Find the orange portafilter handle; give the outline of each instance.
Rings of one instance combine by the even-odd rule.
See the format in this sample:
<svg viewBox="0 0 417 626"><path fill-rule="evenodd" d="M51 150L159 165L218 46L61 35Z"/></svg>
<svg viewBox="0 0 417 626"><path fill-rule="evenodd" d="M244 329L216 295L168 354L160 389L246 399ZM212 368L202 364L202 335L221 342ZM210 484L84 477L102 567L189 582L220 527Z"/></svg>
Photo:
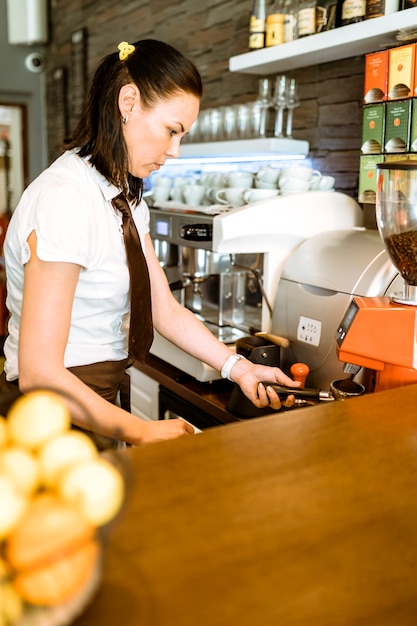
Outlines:
<svg viewBox="0 0 417 626"><path fill-rule="evenodd" d="M295 363L291 366L290 371L291 375L294 381L300 381L303 388L305 386L306 378L310 371L308 365L303 363Z"/></svg>

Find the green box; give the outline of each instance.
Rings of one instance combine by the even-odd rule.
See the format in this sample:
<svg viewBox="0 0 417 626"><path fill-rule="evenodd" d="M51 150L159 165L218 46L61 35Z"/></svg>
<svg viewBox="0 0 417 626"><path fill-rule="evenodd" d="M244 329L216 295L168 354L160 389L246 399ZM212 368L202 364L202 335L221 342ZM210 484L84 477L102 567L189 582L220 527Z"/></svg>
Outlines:
<svg viewBox="0 0 417 626"><path fill-rule="evenodd" d="M363 107L362 140L361 150L362 154L378 154L383 153L385 120L385 104L383 103L377 104L367 105Z"/></svg>
<svg viewBox="0 0 417 626"><path fill-rule="evenodd" d="M384 162L384 155L380 154L381 155L364 155L360 157L359 188L358 197L358 201L362 203L375 203L376 199L376 176L377 172L376 168L377 164Z"/></svg>
<svg viewBox="0 0 417 626"><path fill-rule="evenodd" d="M395 153L405 153L409 151L410 141L411 110L412 104L412 99L407 100L387 102L386 105L385 135L383 152L388 154Z"/></svg>

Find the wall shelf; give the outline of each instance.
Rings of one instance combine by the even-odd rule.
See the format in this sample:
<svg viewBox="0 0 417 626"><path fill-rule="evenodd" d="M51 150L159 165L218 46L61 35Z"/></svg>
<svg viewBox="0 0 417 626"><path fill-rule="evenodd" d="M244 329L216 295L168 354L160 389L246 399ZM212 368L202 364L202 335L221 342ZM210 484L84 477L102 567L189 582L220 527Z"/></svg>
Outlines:
<svg viewBox="0 0 417 626"><path fill-rule="evenodd" d="M374 51L408 43L398 41L395 36L400 29L407 29L417 25L417 8L411 8L382 17L367 20L303 38L284 44L242 54L229 59L229 71L258 75L267 75L296 69L366 54Z"/></svg>
<svg viewBox="0 0 417 626"><path fill-rule="evenodd" d="M269 160L288 158L304 158L308 155L309 149L309 143L306 141L284 138L280 139L272 137L270 138L262 138L235 140L220 142L195 143L183 144L181 147L181 157L175 161L183 163L192 159L215 159L219 161L234 158L242 160L252 160L255 158L263 158ZM174 160L169 162L174 165Z"/></svg>

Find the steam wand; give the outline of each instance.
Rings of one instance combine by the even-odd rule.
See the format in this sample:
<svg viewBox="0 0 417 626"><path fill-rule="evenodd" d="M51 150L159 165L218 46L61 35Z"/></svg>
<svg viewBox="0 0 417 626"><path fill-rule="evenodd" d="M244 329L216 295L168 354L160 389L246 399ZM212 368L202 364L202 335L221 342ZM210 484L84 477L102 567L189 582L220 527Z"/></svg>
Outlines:
<svg viewBox="0 0 417 626"><path fill-rule="evenodd" d="M271 319L273 315L273 311L270 303L265 292L262 281L260 277L261 273L259 269L255 269L248 266L243 265L236 263L233 252L229 254L231 265L234 267L242 269L252 273L258 286L264 300L268 308Z"/></svg>

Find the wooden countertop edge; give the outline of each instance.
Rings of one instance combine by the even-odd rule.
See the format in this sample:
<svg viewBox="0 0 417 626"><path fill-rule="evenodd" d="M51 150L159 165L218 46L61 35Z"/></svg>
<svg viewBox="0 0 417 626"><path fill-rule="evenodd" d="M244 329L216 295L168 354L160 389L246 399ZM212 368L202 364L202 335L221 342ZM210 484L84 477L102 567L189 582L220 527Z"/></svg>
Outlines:
<svg viewBox="0 0 417 626"><path fill-rule="evenodd" d="M203 411L211 415L223 424L240 421L238 417L228 412L225 407L227 401L228 395L233 388L233 384L222 380L202 383L155 356L150 354L145 363L135 362L134 367L171 391Z"/></svg>

